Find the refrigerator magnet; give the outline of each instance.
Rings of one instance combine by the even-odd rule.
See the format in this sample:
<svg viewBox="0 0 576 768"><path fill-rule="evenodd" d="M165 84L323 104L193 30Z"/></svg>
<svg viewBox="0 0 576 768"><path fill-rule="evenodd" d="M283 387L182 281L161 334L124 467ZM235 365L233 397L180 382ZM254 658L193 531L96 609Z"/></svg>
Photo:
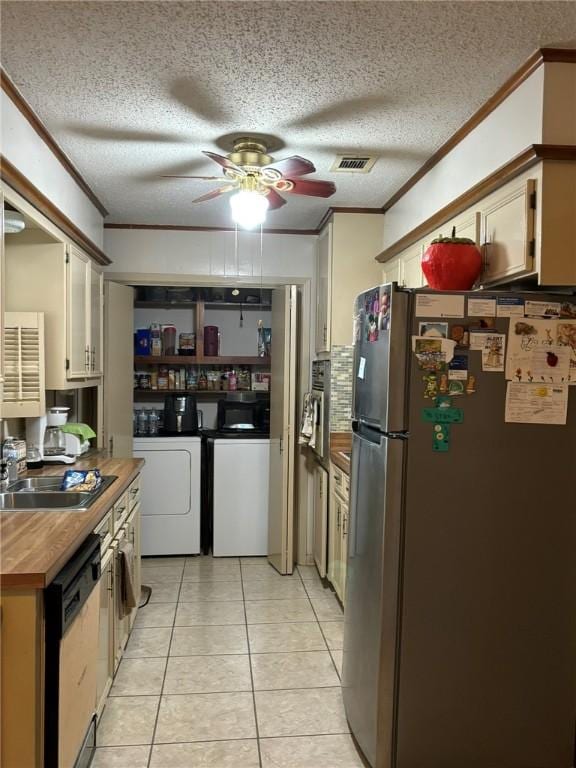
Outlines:
<svg viewBox="0 0 576 768"><path fill-rule="evenodd" d="M475 393L476 389L476 379L474 375L470 374L467 379L466 384L465 390L467 395Z"/></svg>
<svg viewBox="0 0 576 768"><path fill-rule="evenodd" d="M465 381L468 377L468 356L466 355L459 354L454 356L448 365L448 380L458 380Z"/></svg>
<svg viewBox="0 0 576 768"><path fill-rule="evenodd" d="M438 385L437 376L434 374L428 374L423 377L423 381L425 385L424 396L425 399L433 399L437 397L438 391Z"/></svg>
<svg viewBox="0 0 576 768"><path fill-rule="evenodd" d="M451 407L426 407L422 409L421 414L423 421L440 424L453 423L463 423L463 411L461 408Z"/></svg>
<svg viewBox="0 0 576 768"><path fill-rule="evenodd" d="M366 358L362 357L360 357L360 358L357 377L362 380L364 380L365 376Z"/></svg>
<svg viewBox="0 0 576 768"><path fill-rule="evenodd" d="M450 425L445 423L443 424L434 424L433 431L433 450L437 452L446 452L449 450L450 438Z"/></svg>
<svg viewBox="0 0 576 768"><path fill-rule="evenodd" d="M425 321L423 322L419 322L419 337L446 338L448 337L448 323L444 322L439 322Z"/></svg>
<svg viewBox="0 0 576 768"><path fill-rule="evenodd" d="M464 395L465 389L464 382L460 380L449 380L448 393L452 396L457 396Z"/></svg>

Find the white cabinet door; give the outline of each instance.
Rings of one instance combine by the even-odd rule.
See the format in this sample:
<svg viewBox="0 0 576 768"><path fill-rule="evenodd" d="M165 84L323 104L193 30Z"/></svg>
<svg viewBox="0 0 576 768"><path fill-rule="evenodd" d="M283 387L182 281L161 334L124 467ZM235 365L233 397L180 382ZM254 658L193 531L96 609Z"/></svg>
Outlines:
<svg viewBox="0 0 576 768"><path fill-rule="evenodd" d="M68 351L68 378L85 378L89 373L90 361L89 344L88 340L89 336L88 291L87 271L89 267L89 258L73 247L70 247L68 252L67 287L67 321Z"/></svg>
<svg viewBox="0 0 576 768"><path fill-rule="evenodd" d="M334 493L330 492L329 517L329 529L328 566L328 579L332 584L338 596L342 599L341 590L342 548L342 500Z"/></svg>
<svg viewBox="0 0 576 768"><path fill-rule="evenodd" d="M494 281L533 271L535 242L534 233L535 180L531 179L511 183L488 198L482 206L482 223L485 267L480 280L485 283Z"/></svg>
<svg viewBox="0 0 576 768"><path fill-rule="evenodd" d="M328 525L328 474L324 468L317 464L314 470L314 523L313 554L315 562L321 577L327 576L327 547Z"/></svg>
<svg viewBox="0 0 576 768"><path fill-rule="evenodd" d="M89 306L90 328L90 373L94 375L102 375L102 361L103 295L103 275L91 265L88 267L89 289Z"/></svg>
<svg viewBox="0 0 576 768"><path fill-rule="evenodd" d="M402 268L404 285L409 288L418 288L423 286L424 280L421 266L421 262L423 250L423 243L419 242L410 248L403 254L402 259L403 263Z"/></svg>
<svg viewBox="0 0 576 768"><path fill-rule="evenodd" d="M401 258L397 257L384 264L383 273L383 283L389 283L396 282L400 284L402 283L402 263Z"/></svg>
<svg viewBox="0 0 576 768"><path fill-rule="evenodd" d="M101 567L100 590L99 629L98 654L97 689L96 705L98 714L102 710L111 685L114 671L113 649L114 641L114 613L113 590L113 558L114 550L109 548L104 556Z"/></svg>
<svg viewBox="0 0 576 768"><path fill-rule="evenodd" d="M340 551L341 555L340 564L339 581L340 591L339 596L343 604L345 603L346 593L347 560L348 544L349 510L347 503L342 502L340 510L341 514L341 540Z"/></svg>
<svg viewBox="0 0 576 768"><path fill-rule="evenodd" d="M332 248L332 224L330 223L319 236L318 242L317 265L316 346L316 353L326 352L330 350L330 310L331 288Z"/></svg>

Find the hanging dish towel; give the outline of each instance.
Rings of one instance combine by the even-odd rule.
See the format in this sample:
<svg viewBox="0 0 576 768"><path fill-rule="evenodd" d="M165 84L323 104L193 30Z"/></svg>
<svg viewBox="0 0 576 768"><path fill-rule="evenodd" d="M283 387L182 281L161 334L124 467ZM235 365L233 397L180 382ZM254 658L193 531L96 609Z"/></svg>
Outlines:
<svg viewBox="0 0 576 768"><path fill-rule="evenodd" d="M319 422L320 409L319 401L315 398L311 398L312 402L312 432L308 443L309 447L313 449L316 447L317 435L318 430L317 429Z"/></svg>
<svg viewBox="0 0 576 768"><path fill-rule="evenodd" d="M130 613L137 604L132 575L134 564L134 550L133 545L129 542L124 540L120 544L119 550L121 565L121 604L122 618Z"/></svg>
<svg viewBox="0 0 576 768"><path fill-rule="evenodd" d="M299 442L302 445L308 445L313 432L313 410L311 393L306 393L304 396L301 422Z"/></svg>

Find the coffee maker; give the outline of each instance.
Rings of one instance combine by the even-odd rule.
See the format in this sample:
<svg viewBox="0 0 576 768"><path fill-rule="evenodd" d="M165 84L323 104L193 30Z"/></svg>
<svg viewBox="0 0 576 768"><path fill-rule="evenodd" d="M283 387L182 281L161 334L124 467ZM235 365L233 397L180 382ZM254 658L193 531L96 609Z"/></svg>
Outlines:
<svg viewBox="0 0 576 768"><path fill-rule="evenodd" d="M173 394L166 395L164 405L164 423L163 434L187 435L194 434L198 431L198 419L196 403L196 399L191 395L177 395Z"/></svg>
<svg viewBox="0 0 576 768"><path fill-rule="evenodd" d="M66 436L60 428L67 422L69 407L50 407L45 415L35 418L26 419L26 440L28 447L37 449L40 460L49 463L58 463L71 464L75 462L76 456L68 453Z"/></svg>

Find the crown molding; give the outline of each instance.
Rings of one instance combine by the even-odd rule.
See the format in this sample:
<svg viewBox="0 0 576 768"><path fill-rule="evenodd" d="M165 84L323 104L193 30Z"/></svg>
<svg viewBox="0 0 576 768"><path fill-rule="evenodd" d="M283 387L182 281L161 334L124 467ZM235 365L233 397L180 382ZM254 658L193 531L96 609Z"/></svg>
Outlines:
<svg viewBox="0 0 576 768"><path fill-rule="evenodd" d="M2 89L36 132L80 188L104 218L109 213L68 157L59 146L46 127L22 95L3 68L0 68L0 85Z"/></svg>
<svg viewBox="0 0 576 768"><path fill-rule="evenodd" d="M148 230L171 231L204 232L236 232L236 227L202 226L151 224L115 223L104 223L104 229L127 230ZM319 230L313 229L283 229L263 228L262 233L267 234L298 235L317 235ZM260 230L254 230L254 234L259 234Z"/></svg>
<svg viewBox="0 0 576 768"><path fill-rule="evenodd" d="M112 262L101 249L78 228L57 206L36 187L12 164L4 156L0 155L0 177L5 183L24 198L35 208L48 219L81 248L97 263L104 266L110 265Z"/></svg>
<svg viewBox="0 0 576 768"><path fill-rule="evenodd" d="M393 258L414 243L503 185L540 161L561 161L576 162L576 146L568 145L539 145L530 146L510 161L489 175L420 224L383 251L376 257L376 261L385 262Z"/></svg>
<svg viewBox="0 0 576 768"><path fill-rule="evenodd" d="M513 75L504 82L501 87L451 136L402 186L384 203L381 210L384 214L395 204L442 159L483 121L531 75L543 64L548 62L576 64L576 49L542 48L535 51Z"/></svg>
<svg viewBox="0 0 576 768"><path fill-rule="evenodd" d="M352 214L374 214L383 215L384 211L380 208L366 207L342 207L332 206L334 207L329 207L321 219L315 231L318 234L332 218L333 214L337 213Z"/></svg>

